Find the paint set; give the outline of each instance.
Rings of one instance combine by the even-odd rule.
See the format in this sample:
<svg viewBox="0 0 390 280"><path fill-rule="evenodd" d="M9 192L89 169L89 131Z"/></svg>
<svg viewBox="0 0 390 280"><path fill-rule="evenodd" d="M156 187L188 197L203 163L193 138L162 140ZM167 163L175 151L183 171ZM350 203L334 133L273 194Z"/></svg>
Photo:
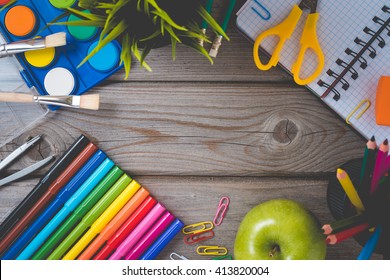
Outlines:
<svg viewBox="0 0 390 280"><path fill-rule="evenodd" d="M46 25L65 12L63 9L77 6L77 0L44 0L40 1L26 0L18 0L17 2L3 9L0 13L0 30L7 43L30 39L38 36L43 37L60 32L67 32L67 46L30 51L16 55L18 61L21 65L20 72L28 87L33 88L41 95L80 95L105 79L121 68L120 61L121 46L115 41L109 43L87 62L78 68L80 63L97 45L100 33L98 28L91 26ZM57 21L76 21L81 19L71 15ZM0 0L0 6L8 4L9 0Z"/></svg>

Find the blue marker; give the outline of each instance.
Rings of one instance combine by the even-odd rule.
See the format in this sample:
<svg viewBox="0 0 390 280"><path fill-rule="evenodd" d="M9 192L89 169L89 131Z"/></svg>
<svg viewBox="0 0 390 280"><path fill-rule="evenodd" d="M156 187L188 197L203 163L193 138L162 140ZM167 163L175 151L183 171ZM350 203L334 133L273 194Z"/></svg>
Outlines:
<svg viewBox="0 0 390 280"><path fill-rule="evenodd" d="M15 259L18 254L47 222L65 203L87 179L106 158L107 157L103 151L98 150L93 156L71 180L66 185L57 195L47 208L43 212L14 243L1 259L8 260Z"/></svg>
<svg viewBox="0 0 390 280"><path fill-rule="evenodd" d="M64 206L50 221L28 245L20 254L16 259L19 260L26 260L30 258L40 247L50 235L75 209L82 201L95 187L103 178L110 170L114 166L114 162L108 158L106 158L87 180L83 184L66 202Z"/></svg>
<svg viewBox="0 0 390 280"><path fill-rule="evenodd" d="M166 246L176 235L183 228L184 224L183 222L176 218L173 222L149 248L141 257L140 260L153 260Z"/></svg>

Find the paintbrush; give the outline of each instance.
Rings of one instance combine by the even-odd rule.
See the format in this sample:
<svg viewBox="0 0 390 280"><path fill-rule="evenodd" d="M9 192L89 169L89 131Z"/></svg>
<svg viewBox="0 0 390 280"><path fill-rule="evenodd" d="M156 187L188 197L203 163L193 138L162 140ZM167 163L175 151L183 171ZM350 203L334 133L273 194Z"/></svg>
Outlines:
<svg viewBox="0 0 390 280"><path fill-rule="evenodd" d="M0 45L0 58L28 51L43 49L53 47L58 47L66 45L66 32L60 32L50 35L49 35L44 38L35 38L27 40L18 41L6 44Z"/></svg>
<svg viewBox="0 0 390 280"><path fill-rule="evenodd" d="M100 101L99 94L74 95L62 96L38 95L32 95L24 93L4 93L0 92L0 102L28 103L37 103L49 105L53 105L74 108L78 108L92 110L98 110Z"/></svg>

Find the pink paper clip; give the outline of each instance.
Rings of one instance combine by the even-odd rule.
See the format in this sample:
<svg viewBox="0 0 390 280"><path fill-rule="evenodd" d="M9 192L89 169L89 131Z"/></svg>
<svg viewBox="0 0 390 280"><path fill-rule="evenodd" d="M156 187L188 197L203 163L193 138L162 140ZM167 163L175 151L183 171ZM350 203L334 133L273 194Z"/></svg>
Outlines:
<svg viewBox="0 0 390 280"><path fill-rule="evenodd" d="M221 224L225 216L229 206L230 200L228 197L222 197L219 203L217 211L213 221L214 225L218 226L219 225Z"/></svg>
<svg viewBox="0 0 390 280"><path fill-rule="evenodd" d="M209 239L210 239L215 236L213 230L208 230L206 231L205 231L197 233L184 236L184 242L189 245L192 244Z"/></svg>

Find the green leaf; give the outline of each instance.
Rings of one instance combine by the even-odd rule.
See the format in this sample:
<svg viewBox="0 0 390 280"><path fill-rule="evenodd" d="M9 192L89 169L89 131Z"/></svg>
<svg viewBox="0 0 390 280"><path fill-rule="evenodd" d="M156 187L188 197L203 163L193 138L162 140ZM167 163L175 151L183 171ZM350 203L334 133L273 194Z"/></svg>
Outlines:
<svg viewBox="0 0 390 280"><path fill-rule="evenodd" d="M150 13L154 14L162 19L172 26L172 27L177 29L180 30L185 31L188 29L183 26L180 26L174 22L166 12L162 10L160 11L155 10Z"/></svg>
<svg viewBox="0 0 390 280"><path fill-rule="evenodd" d="M155 38L160 35L161 35L161 31L160 30L156 30L154 33L147 37L139 40L141 41L139 42L142 42L154 39Z"/></svg>
<svg viewBox="0 0 390 280"><path fill-rule="evenodd" d="M195 50L207 58L210 62L212 64L214 63L212 58L211 58L209 54L204 47L200 46L198 43L198 42L191 40L187 41L183 41L183 45L184 44L191 48Z"/></svg>
<svg viewBox="0 0 390 280"><path fill-rule="evenodd" d="M179 42L180 44L181 42L181 40L177 36L174 31L172 27L170 25L166 24L164 24L164 29L169 33L171 37L175 38L175 40Z"/></svg>
<svg viewBox="0 0 390 280"><path fill-rule="evenodd" d="M89 26L102 27L105 25L105 21L101 21L83 20L79 20L77 21L63 22L59 22L51 24L49 25L58 25L75 26Z"/></svg>
<svg viewBox="0 0 390 280"><path fill-rule="evenodd" d="M131 46L132 50L132 52L136 58L140 61L142 67L143 66L147 71L152 72L152 70L148 64L144 61L142 61L141 55L138 48L137 42L134 39L133 42Z"/></svg>
<svg viewBox="0 0 390 280"><path fill-rule="evenodd" d="M229 38L218 23L215 20L206 10L202 5L199 5L199 7L197 11L200 16L207 22L209 26L219 34L223 36L225 39L229 41L230 40Z"/></svg>
<svg viewBox="0 0 390 280"><path fill-rule="evenodd" d="M0 12L12 5L18 0L12 0L7 3L7 4L0 8Z"/></svg>
<svg viewBox="0 0 390 280"><path fill-rule="evenodd" d="M121 59L121 63L123 63L125 71L125 78L126 80L129 76L131 68L132 59L130 42L130 38L129 34L125 34L123 37L122 42L122 49L120 59Z"/></svg>
<svg viewBox="0 0 390 280"><path fill-rule="evenodd" d="M81 19L90 20L94 21L95 20L106 20L106 17L105 17L91 13L87 13L81 10L76 9L72 8L67 8L66 10L72 14L80 18Z"/></svg>

